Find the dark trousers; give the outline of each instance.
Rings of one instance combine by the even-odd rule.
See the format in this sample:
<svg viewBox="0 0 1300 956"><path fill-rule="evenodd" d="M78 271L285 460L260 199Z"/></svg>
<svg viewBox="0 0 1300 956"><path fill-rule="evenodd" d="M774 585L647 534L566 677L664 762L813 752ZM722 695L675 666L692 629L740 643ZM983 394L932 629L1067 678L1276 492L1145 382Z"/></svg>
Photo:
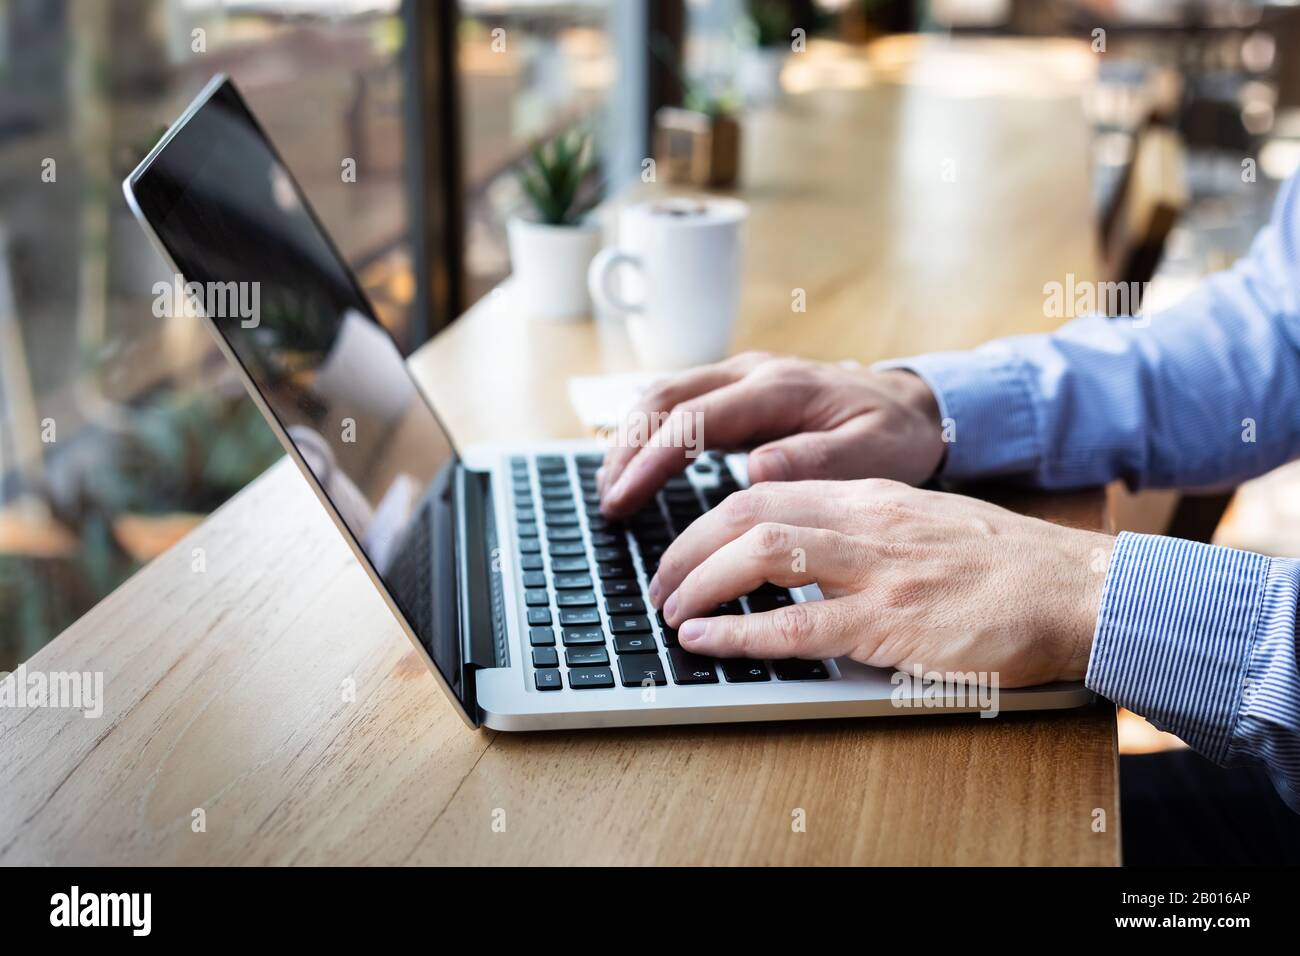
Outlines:
<svg viewBox="0 0 1300 956"><path fill-rule="evenodd" d="M1177 865L1206 866L1249 865L1300 865L1300 816L1284 804L1264 771L1256 767L1223 769L1190 750L1121 757L1120 764L1123 857L1126 866Z"/></svg>

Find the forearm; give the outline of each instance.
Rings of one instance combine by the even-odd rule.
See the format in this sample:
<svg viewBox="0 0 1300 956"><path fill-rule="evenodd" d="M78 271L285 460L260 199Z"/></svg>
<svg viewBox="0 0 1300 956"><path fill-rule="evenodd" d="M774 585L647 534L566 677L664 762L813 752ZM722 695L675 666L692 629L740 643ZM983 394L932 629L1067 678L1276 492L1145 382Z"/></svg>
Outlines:
<svg viewBox="0 0 1300 956"><path fill-rule="evenodd" d="M1147 321L1090 317L1071 322L1054 333L997 340L971 352L930 354L886 364L915 371L935 392L949 445L943 475L956 480L998 475L1052 488L1078 487L1121 478L1133 486L1204 486L1239 482L1300 455L1300 295L1300 211L1294 182L1279 203L1274 222L1258 238L1250 254L1232 269L1211 277L1187 300Z"/></svg>

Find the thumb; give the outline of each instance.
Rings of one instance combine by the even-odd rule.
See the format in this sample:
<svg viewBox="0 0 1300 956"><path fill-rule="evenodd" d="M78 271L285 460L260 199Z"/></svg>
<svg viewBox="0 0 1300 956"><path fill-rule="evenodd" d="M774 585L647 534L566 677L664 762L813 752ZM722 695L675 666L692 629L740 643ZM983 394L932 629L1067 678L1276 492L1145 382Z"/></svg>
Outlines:
<svg viewBox="0 0 1300 956"><path fill-rule="evenodd" d="M849 479L865 477L870 446L869 424L860 416L829 431L804 432L762 445L749 454L748 475L750 482L820 479Z"/></svg>

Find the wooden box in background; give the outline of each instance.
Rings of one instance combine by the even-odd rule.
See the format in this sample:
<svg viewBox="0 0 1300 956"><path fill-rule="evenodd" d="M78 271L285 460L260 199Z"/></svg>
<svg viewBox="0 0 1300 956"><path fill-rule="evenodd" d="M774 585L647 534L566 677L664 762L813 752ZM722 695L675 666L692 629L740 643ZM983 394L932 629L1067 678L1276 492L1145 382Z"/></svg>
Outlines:
<svg viewBox="0 0 1300 956"><path fill-rule="evenodd" d="M735 183L739 169L740 130L738 122L731 116L710 114L674 107L664 107L657 111L655 118L655 156L657 170L666 182L700 187L727 188Z"/></svg>

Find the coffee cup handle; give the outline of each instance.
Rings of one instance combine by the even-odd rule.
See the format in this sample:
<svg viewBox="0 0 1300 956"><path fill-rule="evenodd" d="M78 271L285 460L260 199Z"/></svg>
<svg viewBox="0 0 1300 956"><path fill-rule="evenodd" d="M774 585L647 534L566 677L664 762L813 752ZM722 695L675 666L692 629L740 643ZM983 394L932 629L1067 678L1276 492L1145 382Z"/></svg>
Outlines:
<svg viewBox="0 0 1300 956"><path fill-rule="evenodd" d="M630 265L642 272L643 268L640 258L616 248L611 247L603 249L593 258L588 270L588 287L589 293L598 310L602 312L613 312L623 314L638 313L643 311L643 303L627 303L610 288L610 281L616 268L622 265Z"/></svg>

